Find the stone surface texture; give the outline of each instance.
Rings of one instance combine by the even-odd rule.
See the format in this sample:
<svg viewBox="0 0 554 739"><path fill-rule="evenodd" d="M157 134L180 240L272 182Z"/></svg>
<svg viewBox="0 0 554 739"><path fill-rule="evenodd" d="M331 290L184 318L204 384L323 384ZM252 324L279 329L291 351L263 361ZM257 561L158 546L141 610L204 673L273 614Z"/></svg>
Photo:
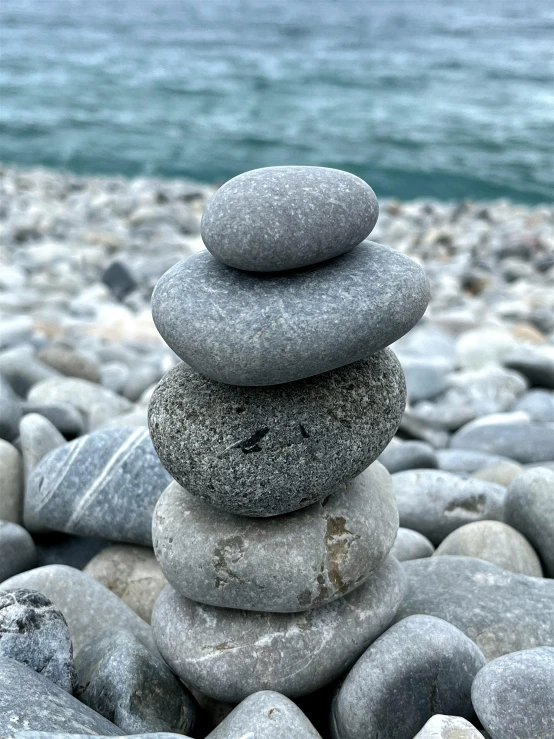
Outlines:
<svg viewBox="0 0 554 739"><path fill-rule="evenodd" d="M432 543L423 535L418 532L411 529L399 527L394 544L390 553L400 561L405 561L413 559L417 559L431 556L435 549Z"/></svg>
<svg viewBox="0 0 554 739"><path fill-rule="evenodd" d="M202 217L201 232L204 243L211 253L229 266L244 270L270 272L292 269L314 264L345 253L365 239L375 226L379 211L377 199L371 187L358 177L340 170L322 167L304 166L278 166L252 170L233 178L220 187L208 202Z"/></svg>
<svg viewBox="0 0 554 739"><path fill-rule="evenodd" d="M395 437L379 457L379 461L384 465L391 474L402 471L420 468L431 469L438 467L438 462L435 450L430 444L419 441L398 441Z"/></svg>
<svg viewBox="0 0 554 739"><path fill-rule="evenodd" d="M0 582L23 571L30 569L36 565L37 559L37 553L35 545L31 536L23 527L13 522L0 520Z"/></svg>
<svg viewBox="0 0 554 739"><path fill-rule="evenodd" d="M180 597L169 585L162 593L156 603L152 618L152 627L160 652L170 667L185 683L218 700L235 703L259 690L276 690L290 697L311 693L340 675L390 623L402 597L404 586L401 567L394 558L388 557L379 570L362 585L347 596L315 609L295 614L258 613L208 606Z"/></svg>
<svg viewBox="0 0 554 739"><path fill-rule="evenodd" d="M394 435L405 405L405 383L399 363L391 351L385 350L366 360L309 379L271 388L242 388L216 383L196 373L184 364L178 365L163 378L152 396L149 411L149 425L153 443L163 465L183 487L215 507L240 515L267 516L291 512L323 499L345 482L355 477L373 462Z"/></svg>
<svg viewBox="0 0 554 739"><path fill-rule="evenodd" d="M204 251L177 264L159 280L152 298L152 315L160 334L177 355L197 371L214 380L229 384L257 386L291 382L318 374L364 359L387 346L411 329L421 318L429 301L429 287L422 269L413 261L390 248L369 242L365 242L342 256L300 271L263 277L226 266Z"/></svg>
<svg viewBox="0 0 554 739"><path fill-rule="evenodd" d="M23 417L20 424L20 442L23 460L24 476L26 484L31 474L38 464L47 454L60 447L65 445L66 440L50 420L38 413L31 413Z"/></svg>
<svg viewBox="0 0 554 739"><path fill-rule="evenodd" d="M178 593L192 600L216 606L268 612L291 612L307 610L345 595L365 581L380 565L393 544L398 525L398 520L389 473L376 461L356 478L322 501L284 516L255 519L229 514L213 508L174 482L165 490L156 507L153 522L153 537L156 556L168 580Z"/></svg>
<svg viewBox="0 0 554 739"><path fill-rule="evenodd" d="M429 719L421 730L416 735L413 739L482 739L483 735L469 722L465 719L461 717L436 714Z"/></svg>
<svg viewBox="0 0 554 739"><path fill-rule="evenodd" d="M13 445L0 437L0 520L10 521L18 524L22 524L23 500L23 467L21 454Z"/></svg>

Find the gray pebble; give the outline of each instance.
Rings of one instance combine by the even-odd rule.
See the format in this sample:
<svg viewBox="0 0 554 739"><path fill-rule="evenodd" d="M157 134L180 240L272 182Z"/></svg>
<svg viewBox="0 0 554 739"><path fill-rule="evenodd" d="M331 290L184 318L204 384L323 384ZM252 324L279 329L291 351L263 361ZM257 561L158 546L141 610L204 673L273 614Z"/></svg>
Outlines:
<svg viewBox="0 0 554 739"><path fill-rule="evenodd" d="M251 170L231 179L218 189L206 205L201 224L202 238L208 250L226 264L239 269L266 272L292 269L314 264L345 253L365 239L375 226L379 211L377 199L372 189L361 179L346 172L330 168L306 166L280 166Z"/></svg>
<svg viewBox="0 0 554 739"><path fill-rule="evenodd" d="M510 461L507 457L473 450L457 449L440 449L436 451L439 468L447 472L470 474L488 465L495 464L499 462Z"/></svg>
<svg viewBox="0 0 554 739"><path fill-rule="evenodd" d="M82 416L78 410L73 406L67 403L49 404L39 404L23 402L21 407L24 415L32 413L36 413L42 415L52 423L65 438L72 439L84 433L84 421Z"/></svg>
<svg viewBox="0 0 554 739"><path fill-rule="evenodd" d="M459 527L469 522L486 519L502 520L505 488L496 484L473 479L462 478L454 474L438 470L413 470L393 474L393 488L398 508L401 526L417 531L424 535L435 545L439 544L446 536Z"/></svg>
<svg viewBox="0 0 554 739"><path fill-rule="evenodd" d="M16 523L9 521L0 520L0 582L1 582L19 573L30 569L36 565L37 559L37 554L35 545L31 536L24 528Z"/></svg>
<svg viewBox="0 0 554 739"><path fill-rule="evenodd" d="M89 732L94 735L118 736L121 732L116 726L80 702L64 690L30 668L14 660L5 658L0 660L0 683L2 687L0 694L0 735L9 739L15 730L22 727L27 731L31 730L42 731Z"/></svg>
<svg viewBox="0 0 554 739"><path fill-rule="evenodd" d="M429 614L448 621L461 630L478 645L489 661L507 653L542 645L554 646L554 581L515 574L479 559L457 556L445 556L415 560L402 563L408 579L408 589L395 618L396 622L412 614Z"/></svg>
<svg viewBox="0 0 554 739"><path fill-rule="evenodd" d="M23 499L23 466L21 453L11 444L0 437L0 520L10 521L17 523L22 523Z"/></svg>
<svg viewBox="0 0 554 739"><path fill-rule="evenodd" d="M554 647L538 647L503 656L486 665L475 678L472 689L472 700L480 721L493 739L547 739L554 736Z"/></svg>
<svg viewBox="0 0 554 739"><path fill-rule="evenodd" d="M36 356L32 346L22 345L0 353L0 372L8 381L16 393L23 397L27 396L28 392L36 383L59 377L59 373L51 367L40 361Z"/></svg>
<svg viewBox="0 0 554 739"><path fill-rule="evenodd" d="M285 385L268 388L236 387L213 382L182 364L169 371L153 393L149 409L149 425L153 443L163 465L182 486L215 507L240 515L269 516L294 511L324 498L340 485L356 476L372 463L394 435L405 404L405 383L398 361L392 351L384 350L369 358L328 373Z"/></svg>
<svg viewBox="0 0 554 739"><path fill-rule="evenodd" d="M43 362L56 370L63 375L87 380L94 383L100 383L100 369L98 363L93 361L85 356L70 348L62 346L53 345L40 350L36 356Z"/></svg>
<svg viewBox="0 0 554 739"><path fill-rule="evenodd" d="M17 437L20 418L21 418L21 400L13 390L9 382L0 374L0 440L12 441Z"/></svg>
<svg viewBox="0 0 554 739"><path fill-rule="evenodd" d="M206 739L245 739L249 737L257 739L283 739L287 737L298 739L321 739L320 735L299 708L290 700L282 694L269 690L263 690L246 697L213 732Z"/></svg>
<svg viewBox="0 0 554 739"><path fill-rule="evenodd" d="M433 556L446 555L457 555L475 557L489 562L509 571L534 577L542 577L542 569L540 561L536 553L524 536L510 526L499 521L477 521L460 527L446 537L436 550Z"/></svg>
<svg viewBox="0 0 554 739"><path fill-rule="evenodd" d="M398 525L398 518L389 474L377 461L357 477L320 502L296 512L260 520L229 514L213 508L174 482L165 490L156 507L153 523L153 537L156 556L168 580L178 593L194 601L222 607L269 612L297 612L319 606L345 595L363 583L380 565L392 546Z"/></svg>
<svg viewBox="0 0 554 739"><path fill-rule="evenodd" d="M434 422L419 418L412 410L406 409L402 417L399 428L399 432L411 439L418 439L427 443L437 449L439 449L448 445L450 436L448 432Z"/></svg>
<svg viewBox="0 0 554 739"><path fill-rule="evenodd" d="M554 394L550 391L539 389L533 389L524 394L513 408L517 411L523 411L527 413L532 421L543 422L550 422L554 421Z"/></svg>
<svg viewBox="0 0 554 739"><path fill-rule="evenodd" d="M84 568L83 572L92 577L116 594L127 605L149 624L155 600L166 585L167 581L151 549L123 544L105 548L93 557Z"/></svg>
<svg viewBox="0 0 554 739"><path fill-rule="evenodd" d="M399 358L406 377L407 391L410 403L415 403L419 401L432 399L444 391L447 386L446 374L450 367L450 363L445 361L440 358L415 356L408 354L399 354Z"/></svg>
<svg viewBox="0 0 554 739"><path fill-rule="evenodd" d="M257 386L290 382L322 373L365 358L386 347L413 327L423 315L429 301L429 288L424 272L416 263L393 249L369 242L365 242L343 256L298 272L262 277L227 267L206 252L200 252L174 266L158 282L152 298L153 317L160 334L179 357L195 369L211 379L230 384Z"/></svg>
<svg viewBox="0 0 554 739"><path fill-rule="evenodd" d="M393 439L379 457L379 461L384 465L391 474L402 471L420 468L431 469L439 467L436 452L431 445L420 441L398 441Z"/></svg>
<svg viewBox="0 0 554 739"><path fill-rule="evenodd" d="M151 546L151 524L154 507L161 493L170 481L170 477L162 467L155 453L146 428L137 427L97 431L68 443L46 456L34 470L26 489L24 516L27 527L42 527L65 532Z"/></svg>
<svg viewBox="0 0 554 739"><path fill-rule="evenodd" d="M507 487L524 469L521 465L511 461L502 461L484 466L473 473L472 478L496 483Z"/></svg>
<svg viewBox="0 0 554 739"><path fill-rule="evenodd" d="M15 576L0 584L0 591L22 588L38 590L51 600L64 616L68 624L76 656L81 647L90 641L96 633L111 622L131 631L140 642L154 653L158 654L149 626L108 589L89 576L72 567L61 565L49 565L25 572Z"/></svg>
<svg viewBox="0 0 554 739"><path fill-rule="evenodd" d="M461 717L436 714L429 719L421 730L417 734L413 739L483 739L483 734L478 731L474 726L465 719Z"/></svg>
<svg viewBox="0 0 554 739"><path fill-rule="evenodd" d="M66 440L54 425L45 416L35 413L30 413L24 416L20 424L20 441L22 453L24 474L26 485L31 474L41 460L51 452L60 447L65 446ZM30 530L35 530L31 526Z"/></svg>
<svg viewBox="0 0 554 739"><path fill-rule="evenodd" d="M73 649L67 623L63 615L48 598L38 591L26 589L14 589L0 593L0 657L13 659L29 667L69 693L73 693L76 677L73 661Z"/></svg>
<svg viewBox="0 0 554 739"><path fill-rule="evenodd" d="M528 463L547 461L554 459L554 423L544 424L533 422L496 422L495 417L484 417L463 427L451 438L451 448L475 450L504 456L523 464Z"/></svg>
<svg viewBox="0 0 554 739"><path fill-rule="evenodd" d="M112 361L101 366L101 384L107 389L117 394L121 394L126 383L129 379L131 375L131 371L128 365L122 362L116 361Z"/></svg>
<svg viewBox="0 0 554 739"><path fill-rule="evenodd" d="M449 713L471 719L475 716L471 700L471 687L474 677L485 664L485 657L476 645L458 629L445 621L431 616L411 616L391 627L366 650L347 676L334 701L331 722L334 739L366 739L370 737L382 737L388 739L411 739L414 732L422 728L434 713Z"/></svg>
<svg viewBox="0 0 554 739"><path fill-rule="evenodd" d="M379 570L362 585L345 597L310 611L294 614L259 613L202 605L180 596L169 586L163 591L155 605L152 620L154 635L163 657L171 668L187 684L216 699L236 703L258 690L276 690L290 697L311 693L340 675L389 624L402 597L404 586L401 567L394 558L388 557Z"/></svg>
<svg viewBox="0 0 554 739"><path fill-rule="evenodd" d="M126 734L142 732L171 731L190 734L195 721L196 708L191 695L160 658L153 656L127 629L110 627L98 632L89 643L80 650L75 662L77 674L76 698L115 724Z"/></svg>
<svg viewBox="0 0 554 739"><path fill-rule="evenodd" d="M554 579L554 471L546 468L536 467L525 471L513 481L508 490L505 502L505 521L524 535L535 548L543 562L545 574Z"/></svg>
<svg viewBox="0 0 554 739"><path fill-rule="evenodd" d="M143 364L131 369L130 374L121 391L125 397L134 402L138 401L145 390L160 380L163 375L163 371L159 364L155 364L150 362L150 363Z"/></svg>
<svg viewBox="0 0 554 739"><path fill-rule="evenodd" d="M432 543L424 536L418 532L407 528L399 527L395 541L390 553L400 561L404 561L432 556L435 549Z"/></svg>
<svg viewBox="0 0 554 739"><path fill-rule="evenodd" d="M554 389L554 354L551 349L546 351L539 348L526 346L513 351L502 360L504 365L519 372L528 379L531 385L550 389Z"/></svg>

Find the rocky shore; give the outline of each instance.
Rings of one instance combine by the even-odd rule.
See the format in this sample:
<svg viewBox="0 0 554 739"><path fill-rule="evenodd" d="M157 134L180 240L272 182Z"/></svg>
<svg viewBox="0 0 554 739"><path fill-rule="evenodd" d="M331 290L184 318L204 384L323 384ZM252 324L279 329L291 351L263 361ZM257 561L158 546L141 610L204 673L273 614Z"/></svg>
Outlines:
<svg viewBox="0 0 554 739"><path fill-rule="evenodd" d="M0 169L0 731L3 739L67 739L70 735L277 739L429 739L440 737L511 739L554 734L554 540L554 207L492 203L379 202L369 187L348 175L306 171L246 175L240 186L215 187L179 181L90 177L5 167ZM287 217L272 196L283 190Z"/></svg>

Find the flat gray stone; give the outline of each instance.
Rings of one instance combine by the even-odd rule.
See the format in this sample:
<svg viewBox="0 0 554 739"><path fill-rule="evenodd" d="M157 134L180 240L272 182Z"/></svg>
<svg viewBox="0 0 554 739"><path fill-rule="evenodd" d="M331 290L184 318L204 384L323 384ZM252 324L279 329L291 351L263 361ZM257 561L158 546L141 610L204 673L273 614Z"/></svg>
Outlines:
<svg viewBox="0 0 554 739"><path fill-rule="evenodd" d="M142 732L171 731L181 733L190 733L195 722L196 712L194 700L188 691L160 658L154 656L128 631L122 628L112 627L98 632L89 643L80 650L75 662L77 674L76 698L115 724L126 734Z"/></svg>
<svg viewBox="0 0 554 739"><path fill-rule="evenodd" d="M366 739L370 737L383 737L387 739L409 739L436 713L450 713L469 719L475 716L471 701L471 686L474 677L485 664L485 657L477 646L459 630L445 621L429 616L411 616L393 626L371 644L349 673L334 700L331 719L332 733L335 739Z"/></svg>
<svg viewBox="0 0 554 739"><path fill-rule="evenodd" d="M42 527L70 533L151 546L151 526L153 511L158 498L171 479L160 463L155 453L146 428L138 427L96 431L66 444L43 458L28 481L25 498L24 519L28 528Z"/></svg>
<svg viewBox="0 0 554 739"><path fill-rule="evenodd" d="M265 690L254 693L243 700L206 739L246 739L250 737L258 739L282 739L286 737L297 739L321 739L320 735L299 708L290 700L282 694L269 690Z"/></svg>
<svg viewBox="0 0 554 739"><path fill-rule="evenodd" d="M23 502L23 467L21 454L13 445L0 437L0 520L9 521L20 524L22 522Z"/></svg>
<svg viewBox="0 0 554 739"><path fill-rule="evenodd" d="M417 734L413 739L483 739L483 735L469 722L465 719L461 717L436 714L429 719L421 730Z"/></svg>
<svg viewBox="0 0 554 739"><path fill-rule="evenodd" d="M505 456L522 464L554 460L554 423L520 422L495 422L494 417L484 422L485 417L466 425L453 435L451 441L451 447L455 449L467 449Z"/></svg>
<svg viewBox="0 0 554 739"><path fill-rule="evenodd" d="M26 485L34 469L43 458L56 449L65 445L66 440L49 419L37 413L30 413L21 420L20 427L20 444L22 452L24 475ZM30 530L35 530L31 525Z"/></svg>
<svg viewBox="0 0 554 739"><path fill-rule="evenodd" d="M21 400L16 394L6 379L0 373L0 440L12 441L17 437L20 418L21 418Z"/></svg>
<svg viewBox="0 0 554 739"><path fill-rule="evenodd" d="M84 433L84 421L80 412L73 406L67 403L47 404L42 404L30 403L26 401L22 403L22 413L25 415L31 413L36 413L41 415L48 419L58 430L65 438L72 439Z"/></svg>
<svg viewBox="0 0 554 739"><path fill-rule="evenodd" d="M63 375L83 379L95 383L100 383L100 369L98 364L74 350L60 345L55 345L46 347L37 352L37 357L44 363L50 366Z"/></svg>
<svg viewBox="0 0 554 739"><path fill-rule="evenodd" d="M0 683L2 687L0 694L0 735L9 739L17 729L23 727L26 731L33 730L42 731L89 732L94 735L118 736L121 732L116 726L80 702L64 690L30 668L12 659L0 658Z"/></svg>
<svg viewBox="0 0 554 739"><path fill-rule="evenodd" d="M174 482L166 490L157 504L153 521L153 537L156 556L169 582L178 593L194 601L227 608L286 613L302 611L327 603L347 594L362 583L378 568L393 544L398 525L398 518L389 473L376 462L356 478L322 501L296 512L260 520L229 514L213 508Z"/></svg>
<svg viewBox="0 0 554 739"><path fill-rule="evenodd" d="M507 457L473 450L457 449L440 449L436 451L439 469L457 474L462 473L470 474L488 465L494 464L505 461L507 462L511 461Z"/></svg>
<svg viewBox="0 0 554 739"><path fill-rule="evenodd" d="M514 407L514 410L523 411L527 413L532 421L545 422L550 422L554 421L554 393L550 391L539 389L533 389L524 394Z"/></svg>
<svg viewBox="0 0 554 739"><path fill-rule="evenodd" d="M59 377L59 373L55 370L42 362L36 356L34 350L30 345L21 345L0 353L0 372L8 381L15 392L22 397L26 397L32 386L39 382Z"/></svg>
<svg viewBox="0 0 554 739"><path fill-rule="evenodd" d="M379 457L379 461L384 465L391 474L402 471L420 468L431 469L439 467L436 452L430 444L420 441L399 441L394 438Z"/></svg>
<svg viewBox="0 0 554 739"><path fill-rule="evenodd" d="M0 582L21 572L30 569L36 565L37 557L36 547L30 534L21 526L13 522L9 521L0 520Z"/></svg>
<svg viewBox="0 0 554 739"><path fill-rule="evenodd" d="M181 364L166 374L154 392L149 407L149 424L152 441L162 463L174 479L190 492L216 507L239 515L266 516L287 513L317 502L360 473L376 459L395 433L405 404L405 383L399 364L393 352L385 350L367 359L325 374L282 386L267 388L245 388L215 383Z"/></svg>
<svg viewBox="0 0 554 739"><path fill-rule="evenodd" d="M542 567L536 552L523 535L510 526L499 521L477 521L460 527L447 536L437 548L433 556L450 555L456 555L473 557L487 561L503 569L533 577L542 577Z"/></svg>
<svg viewBox="0 0 554 739"><path fill-rule="evenodd" d="M461 477L441 470L413 470L398 473L392 476L394 492L400 517L400 526L420 532L436 546L450 533L464 524L483 519L503 520L504 487L493 483Z"/></svg>
<svg viewBox="0 0 554 739"><path fill-rule="evenodd" d="M448 621L460 629L479 646L489 661L507 653L539 646L554 646L554 581L515 574L478 559L459 556L443 556L404 562L403 566L408 579L408 589L395 618L396 622L412 614L429 614Z"/></svg>
<svg viewBox="0 0 554 739"><path fill-rule="evenodd" d="M24 588L41 591L62 612L68 624L76 656L81 647L90 641L97 632L108 625L120 626L132 632L139 641L156 655L158 654L149 626L115 595L91 577L72 567L61 565L50 565L37 568L17 575L0 584L0 591Z"/></svg>
<svg viewBox="0 0 554 739"><path fill-rule="evenodd" d="M340 599L306 612L291 614L262 613L221 608L199 604L180 596L169 585L162 593L156 603L152 618L152 626L157 644L168 665L188 685L218 700L237 703L258 690L275 690L291 697L313 692L340 675L390 623L402 597L404 586L401 566L394 558L388 557L379 570L357 589Z"/></svg>
<svg viewBox="0 0 554 739"><path fill-rule="evenodd" d="M366 238L377 222L379 208L375 193L363 180L349 173L331 168L307 166L279 166L251 170L231 179L218 189L206 205L201 222L201 235L208 250L225 264L244 270L270 272L297 268L317 263L347 252Z"/></svg>
<svg viewBox="0 0 554 739"><path fill-rule="evenodd" d="M164 339L177 355L197 371L214 380L235 385L259 386L291 382L325 372L368 357L387 346L411 329L421 318L429 301L429 287L423 270L413 261L393 249L365 241L343 256L309 268L285 274L261 276L228 267L204 251L178 263L162 276L152 296L152 311L155 324Z"/></svg>
<svg viewBox="0 0 554 739"><path fill-rule="evenodd" d="M424 536L418 532L407 528L399 527L395 541L390 553L400 561L405 561L413 559L417 559L431 556L435 549L432 543Z"/></svg>
<svg viewBox="0 0 554 739"><path fill-rule="evenodd" d="M540 739L554 736L554 648L538 647L503 656L486 665L476 677L472 689L473 704L481 722L493 739Z"/></svg>
<svg viewBox="0 0 554 739"><path fill-rule="evenodd" d="M69 693L73 693L76 677L73 661L73 649L67 622L62 614L47 597L38 591L26 589L16 589L0 592L0 657L13 659L29 667Z"/></svg>
<svg viewBox="0 0 554 739"><path fill-rule="evenodd" d="M151 549L129 545L122 544L107 547L94 556L84 568L83 572L92 577L109 589L142 618L149 624L155 600L166 585L167 581Z"/></svg>
<svg viewBox="0 0 554 739"><path fill-rule="evenodd" d="M505 502L505 521L523 534L534 547L541 558L544 566L545 574L554 579L554 470L538 467L526 470L514 480L508 489Z"/></svg>

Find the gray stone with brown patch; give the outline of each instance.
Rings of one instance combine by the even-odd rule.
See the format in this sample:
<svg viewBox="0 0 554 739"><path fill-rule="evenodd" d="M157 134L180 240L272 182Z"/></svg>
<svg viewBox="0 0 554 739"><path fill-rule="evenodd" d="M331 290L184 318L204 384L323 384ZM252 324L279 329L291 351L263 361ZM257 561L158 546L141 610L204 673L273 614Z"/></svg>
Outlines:
<svg viewBox="0 0 554 739"><path fill-rule="evenodd" d="M268 613L238 610L204 605L180 596L169 586L162 592L155 605L152 620L154 637L163 657L174 672L189 686L215 699L235 704L258 690L275 690L291 697L312 693L341 675L357 658L389 625L405 592L402 566L390 555L375 573L363 584L347 595L323 606L299 613Z"/></svg>
<svg viewBox="0 0 554 739"><path fill-rule="evenodd" d="M154 549L159 563L172 586L181 594L192 600L222 607L275 612L296 612L322 605L346 594L361 584L378 568L393 544L398 526L398 519L390 475L380 463L375 462L355 479L338 487L335 493L307 508L285 515L258 520L218 511L174 482L165 490L156 507L153 522Z"/></svg>
<svg viewBox="0 0 554 739"><path fill-rule="evenodd" d="M401 526L417 531L425 536L436 546L454 530L465 524L482 520L502 520L504 499L506 491L505 487L494 483L461 477L455 474L437 470L409 470L392 475L394 493L398 508Z"/></svg>

